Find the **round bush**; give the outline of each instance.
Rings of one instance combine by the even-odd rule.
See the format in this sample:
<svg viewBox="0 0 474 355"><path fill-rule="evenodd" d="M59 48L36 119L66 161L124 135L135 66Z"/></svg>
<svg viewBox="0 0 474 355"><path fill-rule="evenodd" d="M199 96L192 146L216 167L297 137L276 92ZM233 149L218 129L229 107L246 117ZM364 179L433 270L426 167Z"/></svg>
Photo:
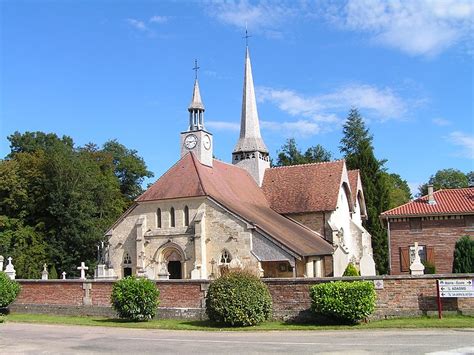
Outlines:
<svg viewBox="0 0 474 355"><path fill-rule="evenodd" d="M111 297L111 302L113 307L117 312L120 318L136 321L140 321L152 319L156 314L159 303L159 291L156 287L154 282L144 278L138 278L131 276L120 280L114 284Z"/></svg>
<svg viewBox="0 0 474 355"><path fill-rule="evenodd" d="M351 263L349 263L346 268L343 274L343 276L360 276L358 271L356 267Z"/></svg>
<svg viewBox="0 0 474 355"><path fill-rule="evenodd" d="M20 285L15 281L10 279L4 272L0 271L0 308L6 307L14 301L18 295L20 291Z"/></svg>
<svg viewBox="0 0 474 355"><path fill-rule="evenodd" d="M312 310L317 313L340 322L347 323L356 323L370 315L374 311L376 296L373 283L368 281L358 281L350 282L339 281L335 282L325 283L315 285L311 287L310 292L312 303Z"/></svg>
<svg viewBox="0 0 474 355"><path fill-rule="evenodd" d="M241 271L231 271L212 282L209 287L206 302L206 312L210 320L220 324L232 326L248 326L255 325L264 321L270 317L272 309L272 299L267 287L257 276Z"/></svg>

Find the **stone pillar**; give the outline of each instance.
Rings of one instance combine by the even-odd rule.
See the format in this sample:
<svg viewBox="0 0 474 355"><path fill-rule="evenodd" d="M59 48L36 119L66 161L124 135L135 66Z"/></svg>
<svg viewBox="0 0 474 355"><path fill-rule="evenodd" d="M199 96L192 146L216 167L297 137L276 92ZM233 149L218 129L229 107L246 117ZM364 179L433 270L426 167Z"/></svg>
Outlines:
<svg viewBox="0 0 474 355"><path fill-rule="evenodd" d="M312 258L308 257L306 261L306 264L305 277L312 278L310 277L314 277L314 271L313 273L314 267L314 262Z"/></svg>
<svg viewBox="0 0 474 355"><path fill-rule="evenodd" d="M207 279L207 266L206 243L205 223L204 212L200 210L197 214L194 220L194 228L195 232L194 237L194 255L195 259L194 268L191 273L191 279Z"/></svg>
<svg viewBox="0 0 474 355"><path fill-rule="evenodd" d="M135 225L136 227L136 264L137 276L145 276L145 237L144 237L146 225L146 215L141 215L138 219Z"/></svg>
<svg viewBox="0 0 474 355"><path fill-rule="evenodd" d="M42 276L42 280L48 280L49 272L48 274L47 266L46 262L43 266Z"/></svg>
<svg viewBox="0 0 474 355"><path fill-rule="evenodd" d="M0 256L0 271L3 271L3 268L4 258L1 254Z"/></svg>

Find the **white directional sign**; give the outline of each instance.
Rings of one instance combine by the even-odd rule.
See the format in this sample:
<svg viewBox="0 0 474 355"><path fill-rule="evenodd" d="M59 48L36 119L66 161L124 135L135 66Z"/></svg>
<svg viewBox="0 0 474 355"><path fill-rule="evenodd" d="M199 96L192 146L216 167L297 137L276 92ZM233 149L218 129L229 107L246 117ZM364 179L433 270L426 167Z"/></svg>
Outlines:
<svg viewBox="0 0 474 355"><path fill-rule="evenodd" d="M456 298L461 297L467 297L469 298L474 297L474 283L472 279L461 279L453 280L448 279L446 280L439 280L439 293L440 297L445 298L452 297Z"/></svg>

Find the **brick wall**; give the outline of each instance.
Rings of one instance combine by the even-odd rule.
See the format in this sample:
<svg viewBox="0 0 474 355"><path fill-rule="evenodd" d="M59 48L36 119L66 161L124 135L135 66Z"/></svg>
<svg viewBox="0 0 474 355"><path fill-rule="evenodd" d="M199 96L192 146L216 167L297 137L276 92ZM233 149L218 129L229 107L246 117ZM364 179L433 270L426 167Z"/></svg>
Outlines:
<svg viewBox="0 0 474 355"><path fill-rule="evenodd" d="M452 272L454 248L456 242L461 236L466 235L474 236L474 228L465 227L465 219L450 219L446 220L422 220L422 229L419 231L411 231L409 221L397 222L390 222L390 237L391 259L391 275L408 274L408 272L402 272L400 262L400 247L406 247L413 246L415 241L420 245L434 248L434 261L437 273L448 273Z"/></svg>
<svg viewBox="0 0 474 355"><path fill-rule="evenodd" d="M474 279L474 274L456 275L392 276L358 278L280 279L264 279L273 298L274 318L283 319L307 318L310 314L309 310L311 305L309 294L310 287L316 283L327 282L335 280L383 280L383 289L377 289L377 303L374 318L410 315L419 315L437 311L436 294L436 280L440 278L467 278ZM17 300L12 306L13 312L20 312L68 314L84 314L113 316L109 302L113 281L90 281L68 280L62 281L20 280L22 290ZM160 317L199 318L204 316L205 294L210 281L202 280L170 280L155 282L160 290L160 308L159 313ZM443 310L470 314L474 314L474 298L442 299ZM90 300L83 300L87 293ZM91 287L83 287L86 283Z"/></svg>

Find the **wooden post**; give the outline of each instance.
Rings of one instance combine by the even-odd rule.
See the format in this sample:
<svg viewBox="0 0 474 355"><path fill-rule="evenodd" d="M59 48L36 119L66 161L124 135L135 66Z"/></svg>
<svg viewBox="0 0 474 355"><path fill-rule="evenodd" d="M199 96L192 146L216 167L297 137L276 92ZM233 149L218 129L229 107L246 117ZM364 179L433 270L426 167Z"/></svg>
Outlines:
<svg viewBox="0 0 474 355"><path fill-rule="evenodd" d="M437 291L437 298L438 314L438 318L441 319L442 319L442 306L440 294L440 285L439 280L436 281Z"/></svg>

